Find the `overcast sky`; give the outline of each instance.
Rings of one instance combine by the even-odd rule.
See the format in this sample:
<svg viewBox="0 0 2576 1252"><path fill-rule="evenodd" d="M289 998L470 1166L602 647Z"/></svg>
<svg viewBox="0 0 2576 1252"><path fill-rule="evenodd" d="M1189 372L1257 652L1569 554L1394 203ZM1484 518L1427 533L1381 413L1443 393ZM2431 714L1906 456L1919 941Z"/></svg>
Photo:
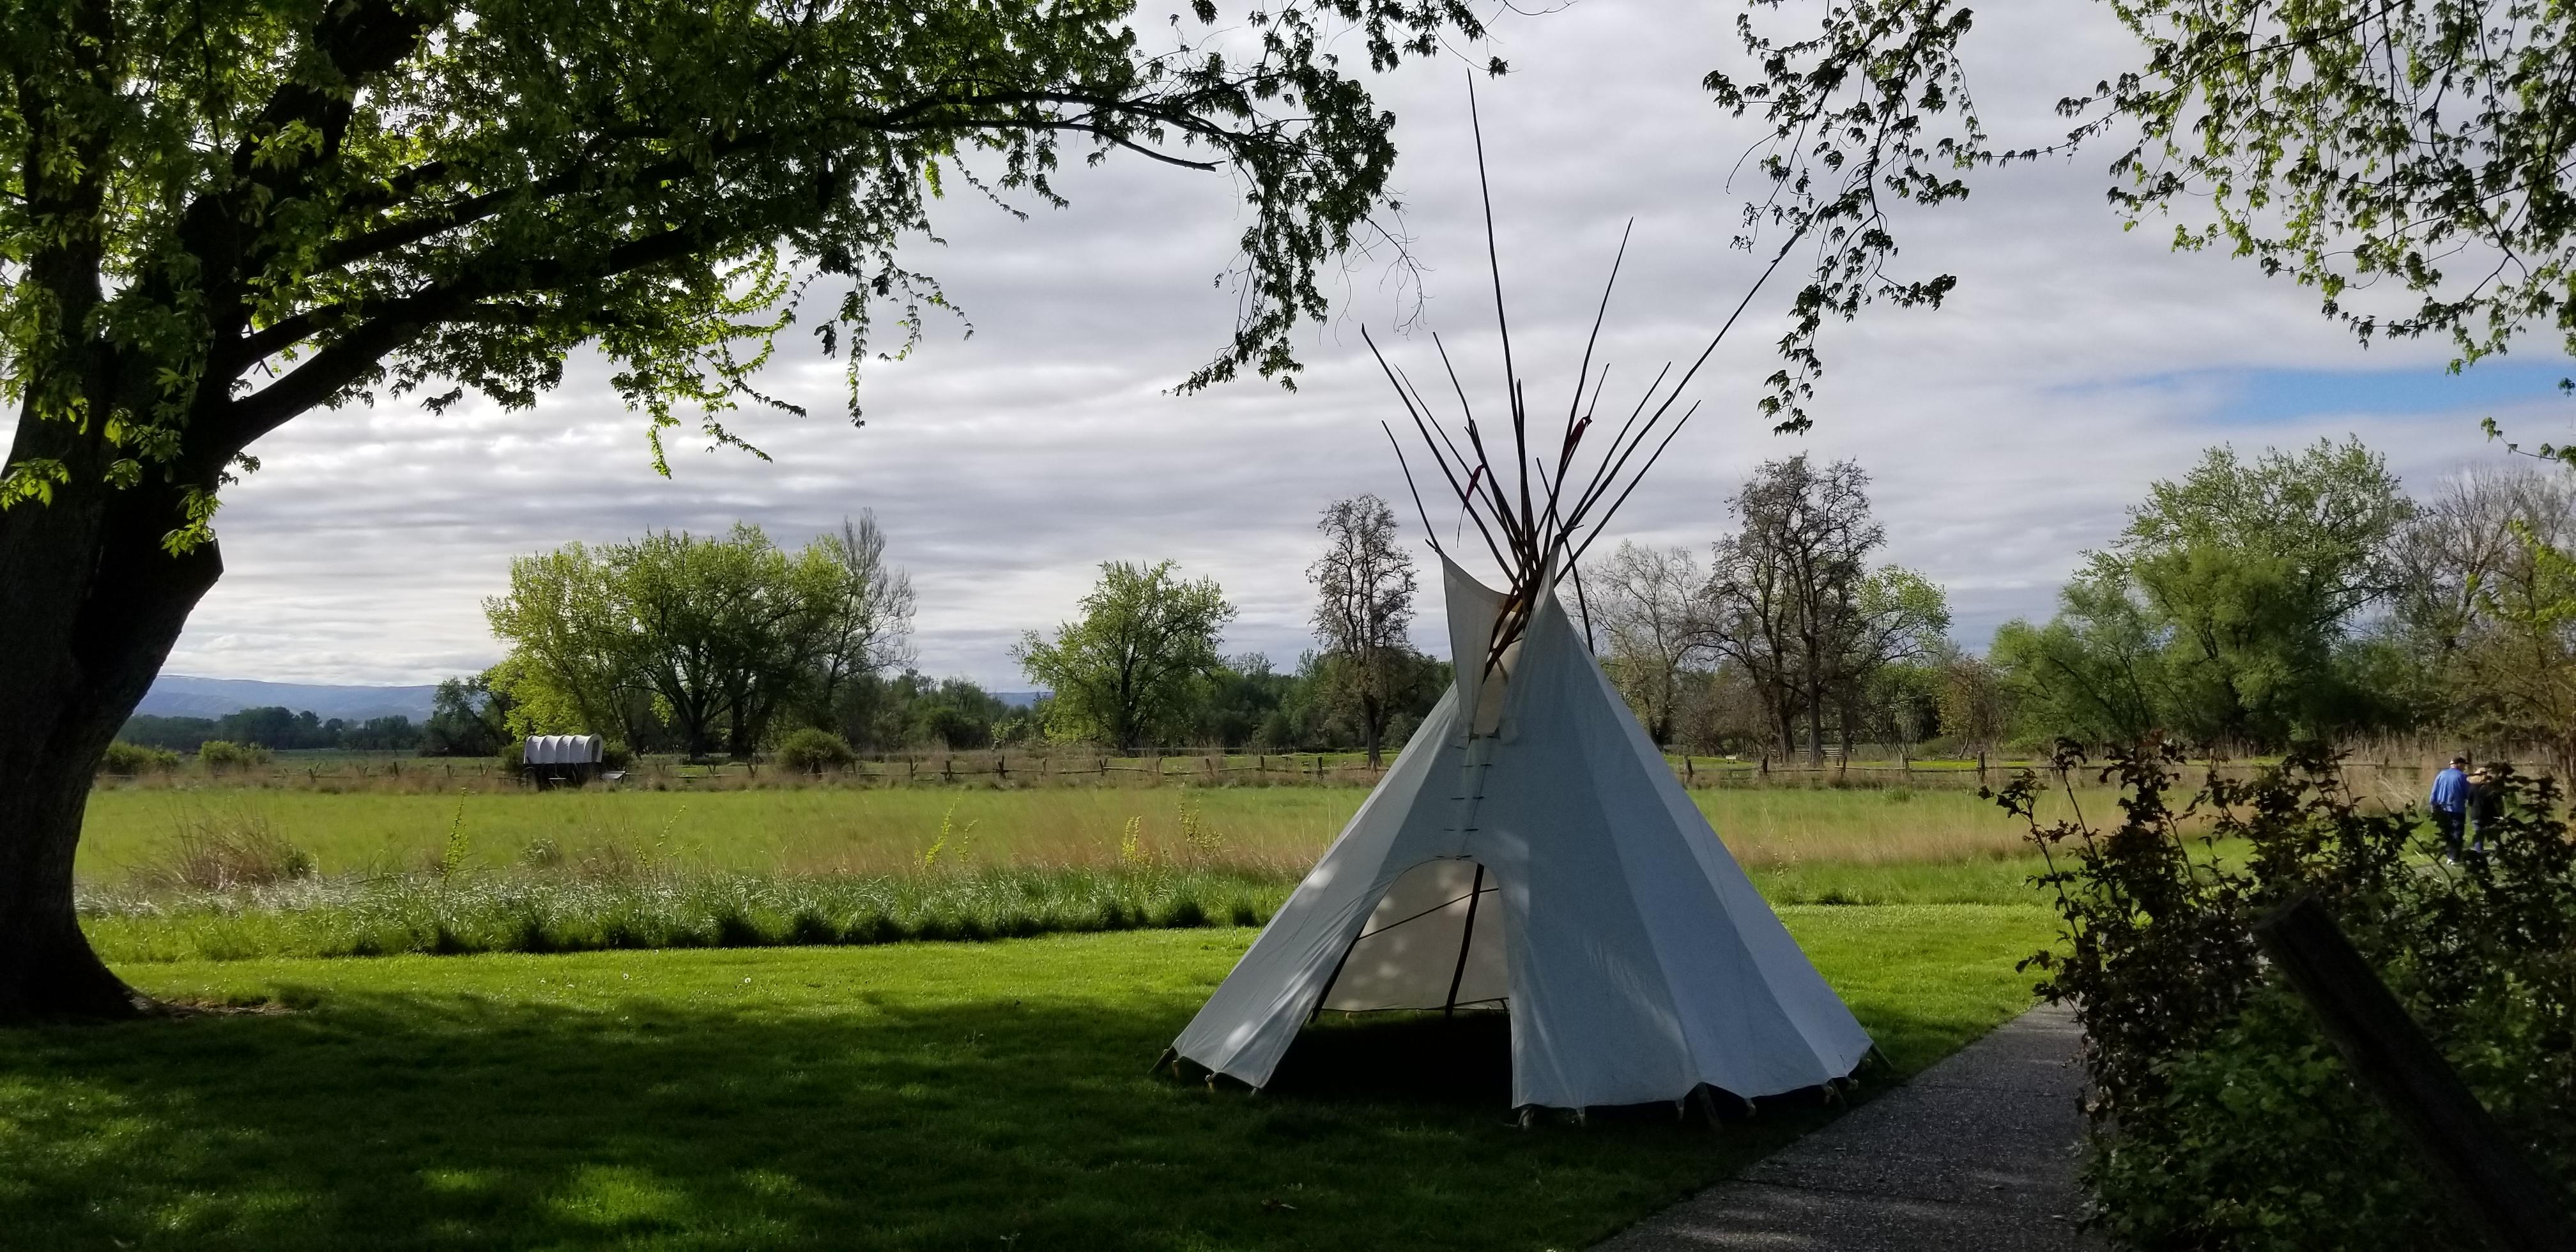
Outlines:
<svg viewBox="0 0 2576 1252"><path fill-rule="evenodd" d="M480 603L503 589L512 555L669 527L711 532L743 519L792 544L873 508L920 594L916 641L922 669L1018 690L1011 641L1066 618L1104 560L1168 558L1219 581L1242 611L1227 644L1290 664L1305 647L1317 510L1364 490L1402 502L1404 486L1376 422L1398 411L1357 335L1362 324L1409 357L1438 329L1494 396L1491 320L1461 67L1408 68L1378 86L1399 121L1397 182L1426 285L1411 334L1395 330L1411 300L1374 261L1338 280L1341 316L1301 334L1307 374L1294 395L1254 380L1186 399L1166 393L1228 333L1231 302L1211 285L1242 225L1229 181L1124 159L1064 180L1074 207L1016 222L975 198L951 198L937 212L946 245L917 250L974 322L971 339L936 321L916 356L867 371L865 429L838 420L841 371L795 339L767 381L816 415L740 419L774 462L682 444L669 481L651 474L642 429L587 359L532 413L468 402L435 419L404 403L307 415L254 449L266 467L229 493L218 523L229 573L203 603L167 666L174 673L313 682L411 683L472 670L498 658ZM2148 229L2123 233L2103 202L2107 147L2061 163L1980 175L1968 203L1902 219L1906 271L1958 273L1959 293L1939 313L1875 310L1832 332L1811 435L1771 436L1753 410L1789 286L1762 301L1695 391L1708 405L1620 516L1620 536L1701 547L1726 527L1725 500L1757 462L1803 451L1861 461L1891 540L1885 555L1947 585L1961 642L1976 649L2010 616L2044 614L2082 550L2106 543L2149 480L2180 474L2211 443L2254 449L2359 433L2415 487L2499 456L2476 428L2490 414L2537 439L2563 435L2568 412L2550 391L2568 368L2548 342L2450 378L2438 344L2360 345L2317 313L2312 295L2221 257L2171 255ZM1559 13L1506 20L1496 44L1514 72L1479 85L1516 343L1534 397L1562 396L1622 223L1637 220L1605 347L1613 395L1696 348L1741 293L1751 265L1725 246L1747 183L1727 179L1749 133L1707 103L1697 81L1732 56L1732 6L1581 0ZM1972 87L2000 141L2047 142L2060 128L2048 106L2116 67L2120 35L2088 5L1983 13ZM1416 633L1437 651L1437 604Z"/></svg>

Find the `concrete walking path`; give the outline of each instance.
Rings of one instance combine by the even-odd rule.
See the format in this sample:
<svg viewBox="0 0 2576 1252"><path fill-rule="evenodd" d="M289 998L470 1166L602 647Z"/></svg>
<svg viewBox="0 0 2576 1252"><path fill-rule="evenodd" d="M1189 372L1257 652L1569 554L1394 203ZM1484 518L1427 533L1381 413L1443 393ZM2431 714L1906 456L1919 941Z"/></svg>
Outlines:
<svg viewBox="0 0 2576 1252"><path fill-rule="evenodd" d="M2081 1035L2069 1013L2044 1006L2030 1011L1901 1085L1709 1189L1597 1246L1594 1252L1704 1252L1709 1249L1991 1249L1997 1252L2065 1252L2106 1246L2072 1228L2080 1200L2073 1176L2080 1133L2082 1073L2075 1061Z"/></svg>

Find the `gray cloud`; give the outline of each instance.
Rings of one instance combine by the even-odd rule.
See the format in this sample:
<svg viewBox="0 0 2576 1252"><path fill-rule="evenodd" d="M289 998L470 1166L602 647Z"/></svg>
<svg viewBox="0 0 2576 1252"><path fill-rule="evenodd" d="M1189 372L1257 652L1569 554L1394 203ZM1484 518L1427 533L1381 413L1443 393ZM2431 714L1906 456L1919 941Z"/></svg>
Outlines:
<svg viewBox="0 0 2576 1252"><path fill-rule="evenodd" d="M1302 338L1309 368L1294 395L1252 381L1187 399L1164 392L1223 341L1235 306L1218 285L1243 213L1227 181L1128 161L1065 176L1073 208L1016 221L971 196L939 206L943 245L915 249L973 319L971 339L934 317L918 354L865 371L866 428L840 422L840 366L790 345L768 382L816 416L741 415L738 426L776 460L676 446L671 481L650 474L641 429L587 358L531 413L467 403L436 419L401 404L309 415L256 448L267 467L233 491L219 521L229 569L171 658L173 671L300 681L416 682L481 666L498 655L479 611L517 554L666 527L711 531L748 519L793 543L873 507L920 591L923 668L1020 687L1006 651L1019 632L1065 619L1101 560L1170 558L1221 581L1243 611L1228 644L1290 662L1305 647L1313 516L1330 499L1371 490L1411 510L1377 421L1399 415L1357 333L1362 324L1426 382L1438 330L1487 407L1500 392L1461 68L1443 65L1402 71L1383 86L1398 119L1404 218L1424 285L1412 288L1381 251L1335 277L1341 313ZM1758 461L1799 451L1858 458L1873 474L1892 557L1948 584L1968 643L2014 614L2043 614L2081 550L2106 542L2148 480L2181 472L2209 443L2278 444L2359 432L2416 482L2495 454L2475 433L2480 414L2559 421L2545 402L2402 414L2325 412L2257 424L2225 420L2224 370L2430 367L2443 355L2427 344L2361 348L2316 313L2311 295L2218 257L2172 255L2150 229L2123 233L2102 204L2106 151L1981 176L1967 205L1902 216L1908 270L1959 272L1961 291L1940 313L1875 311L1831 334L1815 433L1775 438L1752 412L1789 288L1771 292L1694 388L1708 406L1622 515L1619 534L1648 542L1704 544L1724 526L1724 500ZM1751 278L1752 259L1726 246L1747 183L1735 166L1751 132L1707 105L1698 77L1733 54L1728 9L1593 1L1505 28L1511 77L1480 84L1514 341L1534 397L1560 404L1622 223L1637 222L1602 350L1615 369L1609 394L1631 396L1659 362L1690 356ZM2117 64L2119 32L2087 7L2027 6L1992 15L1972 82L1998 135L2043 142L2060 128L2048 107Z"/></svg>

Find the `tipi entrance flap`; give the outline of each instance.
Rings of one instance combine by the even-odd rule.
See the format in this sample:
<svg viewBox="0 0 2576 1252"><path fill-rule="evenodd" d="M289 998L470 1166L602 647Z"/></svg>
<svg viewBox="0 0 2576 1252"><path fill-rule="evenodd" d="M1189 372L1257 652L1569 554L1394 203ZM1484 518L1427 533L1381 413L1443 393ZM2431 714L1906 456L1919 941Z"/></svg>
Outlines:
<svg viewBox="0 0 2576 1252"><path fill-rule="evenodd" d="M1501 1008L1509 996L1509 973L1499 879L1480 864L1467 859L1439 859L1417 864L1398 877L1379 901L1346 954L1321 1005L1324 1010L1357 1012L1404 1009Z"/></svg>

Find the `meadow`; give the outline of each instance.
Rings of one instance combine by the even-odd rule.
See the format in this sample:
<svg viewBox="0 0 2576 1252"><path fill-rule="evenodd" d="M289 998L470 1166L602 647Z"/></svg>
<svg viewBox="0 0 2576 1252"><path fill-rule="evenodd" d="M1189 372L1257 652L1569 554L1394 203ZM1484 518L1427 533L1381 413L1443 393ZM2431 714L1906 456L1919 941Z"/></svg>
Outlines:
<svg viewBox="0 0 2576 1252"><path fill-rule="evenodd" d="M111 962L892 943L1265 923L1366 794L1352 787L1165 787L928 788L804 787L715 790L328 791L292 788L111 789L94 794L80 868L80 903L92 941ZM2003 813L1964 791L1716 789L1694 793L1769 899L1786 904L2026 904L2038 864Z"/></svg>
<svg viewBox="0 0 2576 1252"><path fill-rule="evenodd" d="M428 868L460 837L473 865L501 868L618 847L704 869L793 874L878 874L936 865L1113 866L1131 838L1144 849L1177 852L1212 841L1229 864L1303 871L1367 796L1363 787L1163 786L1151 787L797 787L690 791L638 789L407 791L229 787L101 788L91 798L77 872L92 882L131 877L166 859L192 828L257 826L312 856L322 874L387 873ZM1690 792L1739 861L1754 869L1825 862L1877 865L2015 856L2025 849L2020 828L1990 802L1959 788L1726 788ZM2077 792L2080 803L2108 806L2109 793Z"/></svg>
<svg viewBox="0 0 2576 1252"><path fill-rule="evenodd" d="M173 1020L0 1032L0 1228L32 1246L1054 1249L1579 1248L1738 1168L1831 1115L1811 1099L1785 1097L1715 1129L1657 1106L1520 1129L1509 1116L1508 1022L1499 1015L1392 1015L1317 1022L1262 1093L1146 1072L1367 793L1341 785L787 785L559 790L333 786L306 784L104 786L93 795L79 869L84 926L120 974L186 1011ZM2013 966L2057 933L2027 880L2039 867L2012 819L1964 788L1703 788L1692 795L1881 1048L1857 1095L1864 1100L2028 1006L2031 981Z"/></svg>

